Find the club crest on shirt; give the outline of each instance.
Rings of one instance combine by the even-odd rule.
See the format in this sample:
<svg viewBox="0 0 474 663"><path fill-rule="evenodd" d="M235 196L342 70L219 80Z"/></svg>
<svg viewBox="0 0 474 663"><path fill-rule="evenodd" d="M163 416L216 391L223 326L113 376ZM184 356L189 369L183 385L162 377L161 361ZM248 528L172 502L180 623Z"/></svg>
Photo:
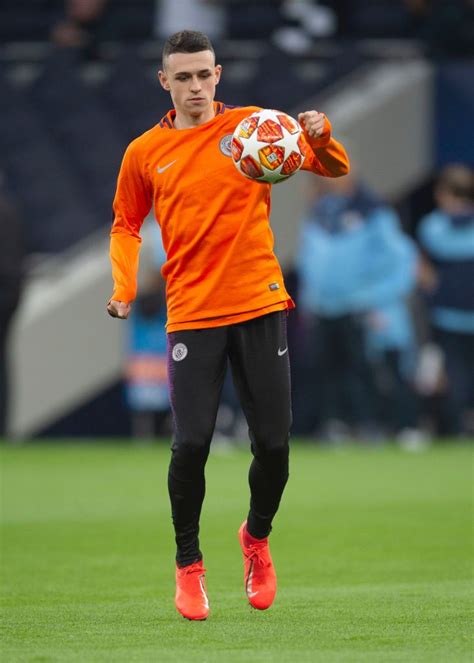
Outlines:
<svg viewBox="0 0 474 663"><path fill-rule="evenodd" d="M184 360L188 353L188 351L187 346L183 343L177 343L173 348L172 352L172 356L173 360L177 362L180 361Z"/></svg>
<svg viewBox="0 0 474 663"><path fill-rule="evenodd" d="M232 138L232 134L227 134L221 138L219 145L220 150L225 156L230 157L232 156L231 148Z"/></svg>

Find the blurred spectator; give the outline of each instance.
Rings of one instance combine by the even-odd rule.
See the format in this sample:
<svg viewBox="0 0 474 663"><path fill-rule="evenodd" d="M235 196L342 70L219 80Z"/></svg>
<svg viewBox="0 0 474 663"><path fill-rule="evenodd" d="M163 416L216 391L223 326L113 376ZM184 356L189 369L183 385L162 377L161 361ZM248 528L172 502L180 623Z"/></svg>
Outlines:
<svg viewBox="0 0 474 663"><path fill-rule="evenodd" d="M51 39L54 44L62 48L71 48L78 49L88 56L94 56L97 46L97 42L100 40L106 17L107 0L65 0L63 17L53 26L51 33Z"/></svg>
<svg viewBox="0 0 474 663"><path fill-rule="evenodd" d="M126 390L127 402L132 415L132 437L137 438L152 438L157 435L166 435L170 433L169 416L170 411L166 356L167 340L165 327L166 319L165 284L160 270L166 258L162 245L160 229L155 222L153 235L154 251L154 268L148 275L140 296L138 297L128 324L128 350L126 364Z"/></svg>
<svg viewBox="0 0 474 663"><path fill-rule="evenodd" d="M22 278L23 243L21 218L16 208L4 190L3 177L0 172L0 245L1 249L0 256L0 437L4 436L6 431L8 408L9 376L8 365L9 361L8 348L9 331L13 315L19 301Z"/></svg>
<svg viewBox="0 0 474 663"><path fill-rule="evenodd" d="M305 384L311 385L307 402L307 417L316 415L316 423L324 429L332 420L341 421L361 437L376 435L380 399L374 398L372 367L368 359L367 344L370 340L371 351L385 367L392 383L385 396L398 412L392 423L394 430L415 425L415 418L403 410L399 390L403 390L403 402L410 401L404 361L414 345L410 317L405 307L404 299L415 286L416 252L401 231L396 213L353 177L349 175L342 178L320 182L304 221L296 267L299 275L299 304L307 323L307 366L311 373Z"/></svg>
<svg viewBox="0 0 474 663"><path fill-rule="evenodd" d="M145 2L135 2L131 0L125 0L121 2L109 2L109 0L65 0L63 15L53 26L51 33L51 42L61 48L67 48L74 49L86 58L97 59L100 55L100 44L105 41L113 40L125 43L148 38L152 36L153 16L153 0L145 0ZM182 6L181 0L175 5Z"/></svg>
<svg viewBox="0 0 474 663"><path fill-rule="evenodd" d="M465 165L449 165L441 171L435 189L437 208L421 220L418 229L418 237L432 270L430 278L425 280L434 339L443 350L447 382L448 423L446 432L450 434L460 434L468 431L468 410L474 408L474 171Z"/></svg>

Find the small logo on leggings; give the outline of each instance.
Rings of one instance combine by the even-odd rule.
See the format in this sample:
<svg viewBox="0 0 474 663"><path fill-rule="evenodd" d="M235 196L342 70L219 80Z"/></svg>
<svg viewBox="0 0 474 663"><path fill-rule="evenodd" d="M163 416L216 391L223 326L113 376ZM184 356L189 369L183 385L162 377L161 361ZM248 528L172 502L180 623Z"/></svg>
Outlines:
<svg viewBox="0 0 474 663"><path fill-rule="evenodd" d="M184 360L188 353L188 350L186 345L182 343L177 343L173 348L172 353L172 357L174 361L180 361Z"/></svg>

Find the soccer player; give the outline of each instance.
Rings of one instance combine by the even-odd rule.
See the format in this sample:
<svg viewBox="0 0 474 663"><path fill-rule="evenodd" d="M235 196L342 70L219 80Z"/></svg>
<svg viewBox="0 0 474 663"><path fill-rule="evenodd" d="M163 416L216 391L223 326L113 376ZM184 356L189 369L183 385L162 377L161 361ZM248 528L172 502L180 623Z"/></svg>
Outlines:
<svg viewBox="0 0 474 663"><path fill-rule="evenodd" d="M258 107L234 108L213 100L222 69L216 62L213 47L204 33L184 31L172 35L165 43L159 82L169 92L174 106L157 125L133 141L126 150L118 178L110 250L115 288L106 309L112 317L127 318L135 296L140 239L139 230L152 205L161 230L167 260L162 270L166 283L169 382L174 429L168 484L177 547L176 564L176 608L186 619L205 620L209 612L202 555L199 546L199 521L205 490L205 469L228 358L236 387L248 423L253 457L249 472L250 510L238 533L244 559L244 584L249 603L260 611L271 607L276 591L276 577L267 539L288 477L289 437L291 418L289 357L286 336L286 315L294 305L285 288L281 270L273 251L273 236L269 225L270 185L245 179L233 166L229 145L235 126ZM321 176L337 177L348 173L348 159L344 148L332 138L330 123L322 113L312 110L299 114L308 148L303 168Z"/></svg>

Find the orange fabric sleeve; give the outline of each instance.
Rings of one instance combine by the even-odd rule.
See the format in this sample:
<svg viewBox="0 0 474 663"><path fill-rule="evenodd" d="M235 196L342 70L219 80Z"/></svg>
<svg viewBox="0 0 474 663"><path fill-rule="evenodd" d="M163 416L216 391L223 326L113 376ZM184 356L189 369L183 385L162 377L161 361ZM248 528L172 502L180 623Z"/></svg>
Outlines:
<svg viewBox="0 0 474 663"><path fill-rule="evenodd" d="M139 232L145 218L150 210L152 202L152 193L151 188L145 178L140 165L137 141L130 144L125 153L119 173L116 192L113 204L114 218L111 232L110 255L114 285L112 299L128 303L135 299L137 287L137 277L141 239Z"/></svg>
<svg viewBox="0 0 474 663"><path fill-rule="evenodd" d="M349 159L344 146L333 138L331 125L327 117L325 117L325 125L322 135L316 138L312 138L304 131L305 142L309 148L308 153L302 168L326 177L339 177L348 173L350 169Z"/></svg>

